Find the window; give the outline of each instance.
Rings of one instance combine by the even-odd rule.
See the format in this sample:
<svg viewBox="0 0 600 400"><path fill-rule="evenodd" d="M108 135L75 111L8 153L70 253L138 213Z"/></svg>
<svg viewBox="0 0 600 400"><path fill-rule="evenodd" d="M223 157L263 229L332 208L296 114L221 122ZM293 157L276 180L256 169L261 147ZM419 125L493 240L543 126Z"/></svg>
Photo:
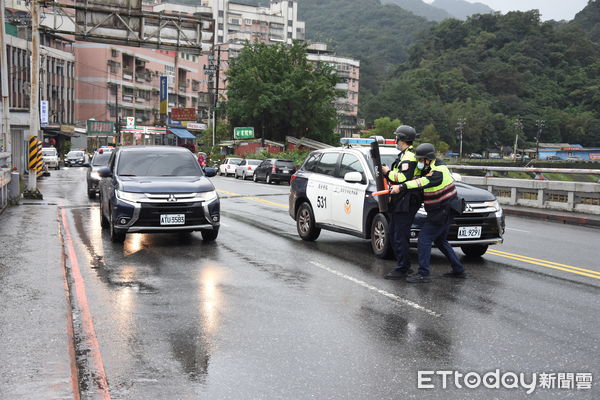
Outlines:
<svg viewBox="0 0 600 400"><path fill-rule="evenodd" d="M244 24L247 25L252 25L252 20L250 19L244 19Z"/></svg>
<svg viewBox="0 0 600 400"><path fill-rule="evenodd" d="M225 16L224 15L224 11L223 10L219 10L218 12L218 16L221 17Z"/></svg>
<svg viewBox="0 0 600 400"><path fill-rule="evenodd" d="M358 172L364 175L364 170L360 161L355 155L349 154L344 154L341 162L340 169L339 177L344 178L345 174L349 172Z"/></svg>
<svg viewBox="0 0 600 400"><path fill-rule="evenodd" d="M316 171L315 172L323 174L328 175L334 176L335 171L339 154L340 153L324 153L321 158L316 167Z"/></svg>
<svg viewBox="0 0 600 400"><path fill-rule="evenodd" d="M302 168L307 171L314 172L316 172L316 167L318 163L321 153L312 153L307 159L304 164Z"/></svg>
<svg viewBox="0 0 600 400"><path fill-rule="evenodd" d="M292 39L292 32L288 32L287 37L289 38L287 39Z"/></svg>

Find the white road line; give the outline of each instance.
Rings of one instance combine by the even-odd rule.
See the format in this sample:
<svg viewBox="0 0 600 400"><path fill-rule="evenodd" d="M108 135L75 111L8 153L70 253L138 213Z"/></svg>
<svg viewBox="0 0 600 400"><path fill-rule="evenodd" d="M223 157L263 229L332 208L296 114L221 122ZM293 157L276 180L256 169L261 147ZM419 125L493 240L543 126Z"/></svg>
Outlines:
<svg viewBox="0 0 600 400"><path fill-rule="evenodd" d="M330 268L320 263L314 261L310 261L310 263L319 268L350 281L358 284L363 287L376 292L380 294L393 300L418 310L426 313L432 316L437 318L442 316L442 315L434 311L424 307L410 300L406 299L373 286L365 282L351 276L345 274L336 270Z"/></svg>
<svg viewBox="0 0 600 400"><path fill-rule="evenodd" d="M514 228L508 228L508 227L504 229L509 230L516 231L526 233L531 233L530 231L522 230Z"/></svg>

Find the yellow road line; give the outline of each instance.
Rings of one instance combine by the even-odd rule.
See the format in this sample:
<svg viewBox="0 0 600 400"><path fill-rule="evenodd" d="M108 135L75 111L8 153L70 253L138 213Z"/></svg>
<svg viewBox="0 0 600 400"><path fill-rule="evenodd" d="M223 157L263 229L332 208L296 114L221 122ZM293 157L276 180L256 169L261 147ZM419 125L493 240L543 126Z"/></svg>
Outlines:
<svg viewBox="0 0 600 400"><path fill-rule="evenodd" d="M249 196L245 196L237 193L225 191L220 189L216 191L218 192L229 196L236 197L238 197L249 200L255 201L261 203L278 207L288 209L288 205L286 204L277 203L262 199L257 197Z"/></svg>
<svg viewBox="0 0 600 400"><path fill-rule="evenodd" d="M497 256L515 260L524 262L544 267L563 271L584 276L589 277L600 280L600 272L585 269L566 265L543 260L540 260L529 257L519 255L495 250L488 250L488 253Z"/></svg>

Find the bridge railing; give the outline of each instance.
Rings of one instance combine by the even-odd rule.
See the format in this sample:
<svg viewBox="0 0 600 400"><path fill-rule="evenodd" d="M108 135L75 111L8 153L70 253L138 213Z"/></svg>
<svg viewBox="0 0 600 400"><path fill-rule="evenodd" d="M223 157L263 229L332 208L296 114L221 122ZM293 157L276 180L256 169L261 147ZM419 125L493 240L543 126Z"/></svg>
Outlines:
<svg viewBox="0 0 600 400"><path fill-rule="evenodd" d="M8 203L8 186L10 182L11 178L10 169L9 167L10 153L0 153L0 211L4 210Z"/></svg>
<svg viewBox="0 0 600 400"><path fill-rule="evenodd" d="M598 175L600 180L600 170L596 169L529 168L523 167L496 167L453 165L447 165L452 171L461 173L462 181L471 185L485 189L493 193L501 204L516 206L523 206L544 209L578 212L590 214L600 214L600 182L594 183L571 182L543 180L543 173L584 174ZM536 179L519 179L495 177L491 174L495 171L510 172L525 172L535 174ZM473 176L465 175L463 171L476 170L485 172L485 176Z"/></svg>

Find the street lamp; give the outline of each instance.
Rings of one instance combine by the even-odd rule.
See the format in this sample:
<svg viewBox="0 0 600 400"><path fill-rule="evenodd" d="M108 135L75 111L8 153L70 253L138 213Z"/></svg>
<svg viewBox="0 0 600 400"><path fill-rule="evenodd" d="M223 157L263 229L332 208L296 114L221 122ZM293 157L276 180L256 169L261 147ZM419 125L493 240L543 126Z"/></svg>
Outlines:
<svg viewBox="0 0 600 400"><path fill-rule="evenodd" d="M462 161L463 141L463 136L464 130L466 123L466 118L460 117L459 117L457 121L457 125L455 129L455 130L459 132L459 136L458 137L460 141L459 157Z"/></svg>
<svg viewBox="0 0 600 400"><path fill-rule="evenodd" d="M536 120L536 125L538 128L537 134L536 137L536 159L539 160L539 141L541 136L542 130L545 124L545 120L541 119L537 119L539 120Z"/></svg>
<svg viewBox="0 0 600 400"><path fill-rule="evenodd" d="M517 151L519 133L522 133L523 127L523 125L522 120L517 118L514 122L515 132L515 142L513 152L513 159L516 163Z"/></svg>

